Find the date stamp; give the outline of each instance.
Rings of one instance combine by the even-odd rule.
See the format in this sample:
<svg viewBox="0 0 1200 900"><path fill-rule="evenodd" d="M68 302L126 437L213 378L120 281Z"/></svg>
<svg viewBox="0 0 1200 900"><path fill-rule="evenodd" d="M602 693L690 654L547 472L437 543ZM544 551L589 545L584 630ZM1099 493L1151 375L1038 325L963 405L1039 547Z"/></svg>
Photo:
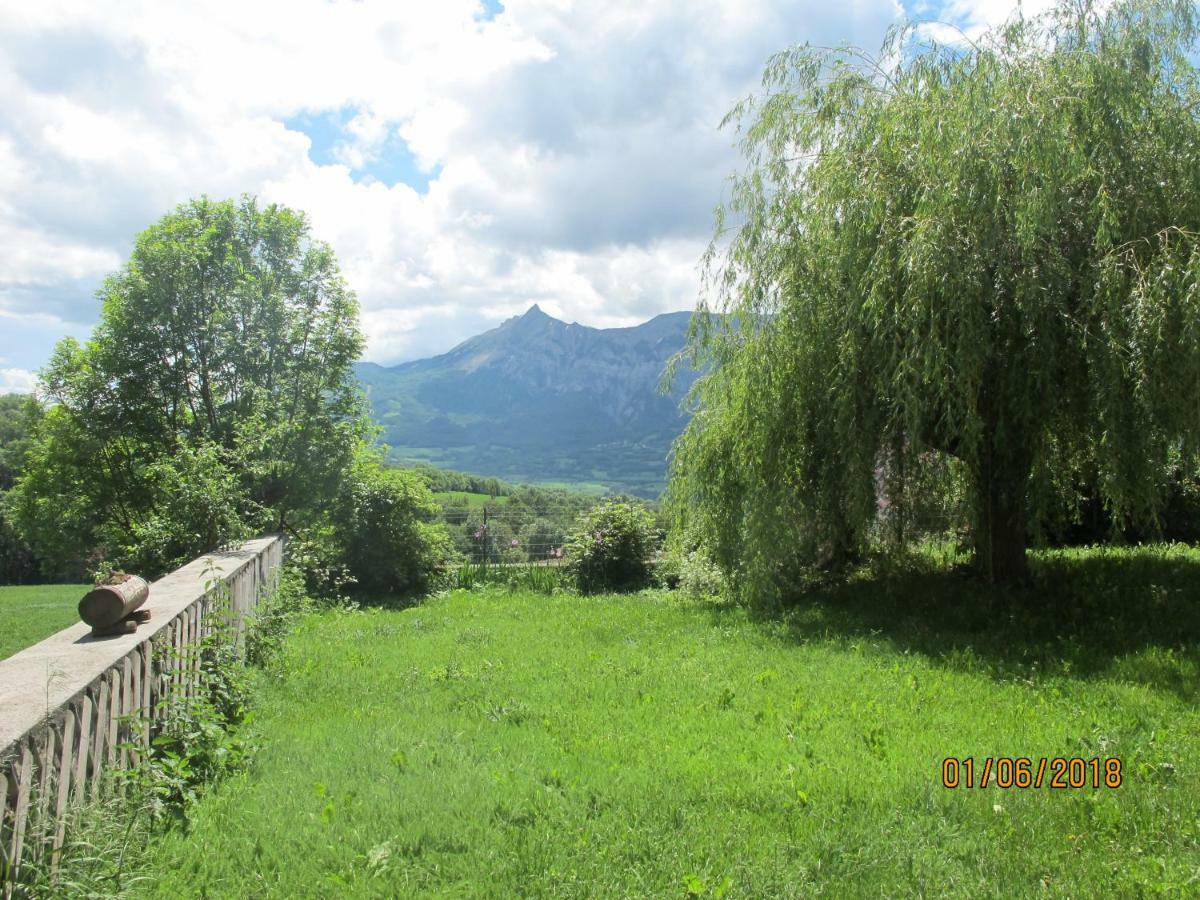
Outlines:
<svg viewBox="0 0 1200 900"><path fill-rule="evenodd" d="M994 787L1003 789L1016 788L1020 789L1048 787L1052 789L1120 788L1123 780L1122 763L1119 758L1043 757L1036 759L1029 758L985 757L978 760L972 757L956 758L950 757L943 760L941 770L942 785L949 789L964 788L968 789Z"/></svg>

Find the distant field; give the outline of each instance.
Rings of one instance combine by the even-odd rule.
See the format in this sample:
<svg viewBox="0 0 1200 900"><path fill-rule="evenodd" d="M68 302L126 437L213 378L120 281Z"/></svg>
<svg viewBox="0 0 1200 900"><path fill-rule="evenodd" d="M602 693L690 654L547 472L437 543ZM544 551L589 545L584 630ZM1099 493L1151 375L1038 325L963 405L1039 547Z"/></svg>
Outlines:
<svg viewBox="0 0 1200 900"><path fill-rule="evenodd" d="M78 621L77 606L79 600L89 589L90 585L60 585L18 586L0 586L0 658L5 658L33 644Z"/></svg>
<svg viewBox="0 0 1200 900"><path fill-rule="evenodd" d="M505 505L510 501L508 496L492 496L487 494L462 491L447 491L445 492L437 492L433 495L436 501L443 504L449 502L466 502L469 507L496 506Z"/></svg>
<svg viewBox="0 0 1200 900"><path fill-rule="evenodd" d="M608 486L597 482L574 482L552 481L536 481L532 483L538 487L550 489L558 488L573 492L596 497L601 497L612 489Z"/></svg>

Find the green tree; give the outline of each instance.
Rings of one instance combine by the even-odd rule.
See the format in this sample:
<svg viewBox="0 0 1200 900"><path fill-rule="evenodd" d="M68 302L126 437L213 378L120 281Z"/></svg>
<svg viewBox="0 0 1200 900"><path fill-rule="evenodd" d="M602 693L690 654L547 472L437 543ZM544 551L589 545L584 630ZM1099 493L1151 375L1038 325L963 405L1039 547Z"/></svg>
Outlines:
<svg viewBox="0 0 1200 900"><path fill-rule="evenodd" d="M0 394L0 491L9 491L22 470L24 457L29 445L29 436L31 425L40 415L40 406L32 395L12 394Z"/></svg>
<svg viewBox="0 0 1200 900"><path fill-rule="evenodd" d="M129 262L103 284L101 320L86 345L64 339L41 376L40 392L50 405L32 437L27 469L15 486L13 509L23 533L57 565L95 551L161 569L254 527L292 529L324 514L370 427L350 366L362 350L355 297L343 281L330 247L312 239L303 214L246 197L238 201L195 200L183 205L138 236Z"/></svg>
<svg viewBox="0 0 1200 900"><path fill-rule="evenodd" d="M1200 436L1200 125L1200 85L1188 55L1197 29L1192 3L1149 0L1105 6L1071 2L1038 19L1018 18L977 40L941 45L915 26L896 31L877 58L855 50L790 49L770 60L762 93L732 110L749 166L735 181L707 257L711 291L702 307L731 315L701 319L691 342L692 357L712 367L695 392L698 411L675 450L671 491L678 516L700 521L726 574L780 591L814 561L838 562L860 548L883 491L896 490L935 453L959 459L970 497L976 561L994 583L1025 576L1029 526L1072 473L1094 468L1102 501L1121 520L1153 520L1159 511L1166 474Z"/></svg>
<svg viewBox="0 0 1200 900"><path fill-rule="evenodd" d="M635 590L648 586L651 579L651 561L658 547L653 514L640 502L624 499L610 499L601 502L580 517L568 541L566 550L570 569L583 593Z"/></svg>
<svg viewBox="0 0 1200 900"><path fill-rule="evenodd" d="M520 545L529 561L538 561L553 558L556 550L560 554L566 539L565 529L555 522L539 518L523 526L519 532Z"/></svg>
<svg viewBox="0 0 1200 900"><path fill-rule="evenodd" d="M333 534L349 572L359 590L371 594L406 595L425 591L432 574L443 566L453 551L452 542L443 525L432 523L439 509L425 482L415 471L384 467L376 453L362 454L342 486L333 511Z"/></svg>
<svg viewBox="0 0 1200 900"><path fill-rule="evenodd" d="M39 562L26 542L21 538L12 522L8 506L7 493L23 470L25 454L28 448L30 423L38 416L40 409L33 397L19 394L2 394L0 398L0 584L23 584L39 580Z"/></svg>

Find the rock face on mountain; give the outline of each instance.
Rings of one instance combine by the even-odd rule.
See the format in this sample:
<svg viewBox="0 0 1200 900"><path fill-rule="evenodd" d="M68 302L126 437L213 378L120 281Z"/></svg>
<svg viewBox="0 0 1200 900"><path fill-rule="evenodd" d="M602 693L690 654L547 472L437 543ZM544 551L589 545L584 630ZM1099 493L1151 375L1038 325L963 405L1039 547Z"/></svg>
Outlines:
<svg viewBox="0 0 1200 900"><path fill-rule="evenodd" d="M684 346L690 312L664 314L633 328L597 329L558 321L534 306L529 311L436 357L387 368L364 362L355 368L397 460L425 460L446 467L519 481L593 483L655 496L665 484L667 453L687 420L679 404L696 375L682 367L669 395L660 394L659 386L667 361Z"/></svg>

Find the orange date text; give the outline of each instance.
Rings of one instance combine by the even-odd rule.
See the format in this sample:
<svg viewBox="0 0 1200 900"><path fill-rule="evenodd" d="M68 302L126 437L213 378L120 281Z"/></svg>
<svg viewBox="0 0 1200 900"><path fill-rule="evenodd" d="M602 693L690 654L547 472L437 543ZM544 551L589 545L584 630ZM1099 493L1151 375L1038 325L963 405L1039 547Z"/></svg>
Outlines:
<svg viewBox="0 0 1200 900"><path fill-rule="evenodd" d="M942 785L948 789L963 788L1040 788L1046 786L1052 789L1119 788L1123 782L1122 763L1119 758L1043 757L1035 759L1026 757L1010 758L1006 757L960 758L949 757L942 760L941 773Z"/></svg>

